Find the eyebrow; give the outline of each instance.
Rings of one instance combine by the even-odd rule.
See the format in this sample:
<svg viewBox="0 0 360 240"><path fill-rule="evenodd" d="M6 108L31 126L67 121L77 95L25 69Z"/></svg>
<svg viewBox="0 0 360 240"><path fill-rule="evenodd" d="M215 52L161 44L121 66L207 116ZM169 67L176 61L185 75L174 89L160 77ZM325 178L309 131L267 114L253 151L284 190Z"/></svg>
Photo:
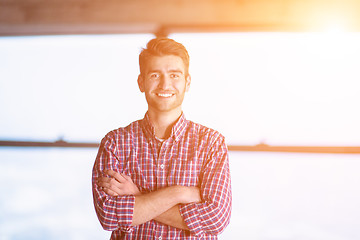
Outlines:
<svg viewBox="0 0 360 240"><path fill-rule="evenodd" d="M182 73L184 72L178 69L174 69L176 70L171 70L168 72L175 73Z"/></svg>
<svg viewBox="0 0 360 240"><path fill-rule="evenodd" d="M182 70L178 69L172 69L174 70L169 70L170 73L179 73L184 74ZM149 70L147 73L147 74L154 73L160 73L163 71L159 70L155 70L157 69L153 70Z"/></svg>

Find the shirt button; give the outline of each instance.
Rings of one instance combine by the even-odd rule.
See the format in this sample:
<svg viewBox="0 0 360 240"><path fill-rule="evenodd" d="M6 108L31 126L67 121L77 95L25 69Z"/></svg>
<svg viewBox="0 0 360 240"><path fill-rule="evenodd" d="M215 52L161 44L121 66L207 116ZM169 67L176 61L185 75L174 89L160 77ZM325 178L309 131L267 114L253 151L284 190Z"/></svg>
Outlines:
<svg viewBox="0 0 360 240"><path fill-rule="evenodd" d="M160 143L158 143L158 145L160 148L162 144Z"/></svg>
<svg viewBox="0 0 360 240"><path fill-rule="evenodd" d="M157 239L162 240L162 237L161 236Z"/></svg>
<svg viewBox="0 0 360 240"><path fill-rule="evenodd" d="M162 169L164 169L164 164L161 164L160 167Z"/></svg>

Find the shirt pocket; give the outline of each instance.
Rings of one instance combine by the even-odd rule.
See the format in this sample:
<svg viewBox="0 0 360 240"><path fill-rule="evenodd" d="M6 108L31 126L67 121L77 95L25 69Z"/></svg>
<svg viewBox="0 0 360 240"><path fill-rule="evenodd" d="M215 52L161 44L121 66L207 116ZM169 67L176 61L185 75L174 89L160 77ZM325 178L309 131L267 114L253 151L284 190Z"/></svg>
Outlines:
<svg viewBox="0 0 360 240"><path fill-rule="evenodd" d="M168 176L167 178L169 186L177 185L186 186L199 186L200 167L201 165L199 160L195 154L187 155L189 154L176 154L171 157Z"/></svg>

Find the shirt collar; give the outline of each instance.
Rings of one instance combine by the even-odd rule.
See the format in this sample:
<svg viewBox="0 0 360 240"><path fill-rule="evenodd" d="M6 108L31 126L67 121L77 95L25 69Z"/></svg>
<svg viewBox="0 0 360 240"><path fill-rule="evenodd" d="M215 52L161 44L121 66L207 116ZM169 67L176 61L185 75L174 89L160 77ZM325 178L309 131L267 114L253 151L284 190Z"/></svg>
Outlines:
<svg viewBox="0 0 360 240"><path fill-rule="evenodd" d="M185 117L185 116L183 112L177 121L172 128L172 129L170 137L171 137L176 141L178 141L185 131L187 126L188 122ZM147 134L150 136L155 138L155 130L153 126L150 121L150 118L148 113L147 111L142 121L142 125L145 132Z"/></svg>

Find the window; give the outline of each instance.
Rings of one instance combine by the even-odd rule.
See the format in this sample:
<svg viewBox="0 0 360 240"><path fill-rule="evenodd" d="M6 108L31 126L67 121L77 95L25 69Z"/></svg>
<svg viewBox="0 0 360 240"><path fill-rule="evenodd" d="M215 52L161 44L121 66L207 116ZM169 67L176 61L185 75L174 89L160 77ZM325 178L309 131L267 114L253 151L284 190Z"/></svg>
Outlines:
<svg viewBox="0 0 360 240"><path fill-rule="evenodd" d="M190 55L191 87L185 98L184 111L187 118L218 130L226 137L228 144L249 145L264 142L273 145L319 145L360 146L359 78L360 33L333 35L318 33L231 33L225 34L174 34L170 36L186 45ZM138 67L138 54L152 35L93 35L81 36L0 37L0 139L8 140L51 141L61 139L74 142L98 142L109 131L143 117L147 108L146 102L137 85ZM257 153L230 152L234 201L232 223L219 239L335 239L350 240L360 238L358 222L360 196L358 192L360 155ZM91 195L91 170L97 149L23 148L0 147L0 239L106 239L110 234L102 230L96 218Z"/></svg>

